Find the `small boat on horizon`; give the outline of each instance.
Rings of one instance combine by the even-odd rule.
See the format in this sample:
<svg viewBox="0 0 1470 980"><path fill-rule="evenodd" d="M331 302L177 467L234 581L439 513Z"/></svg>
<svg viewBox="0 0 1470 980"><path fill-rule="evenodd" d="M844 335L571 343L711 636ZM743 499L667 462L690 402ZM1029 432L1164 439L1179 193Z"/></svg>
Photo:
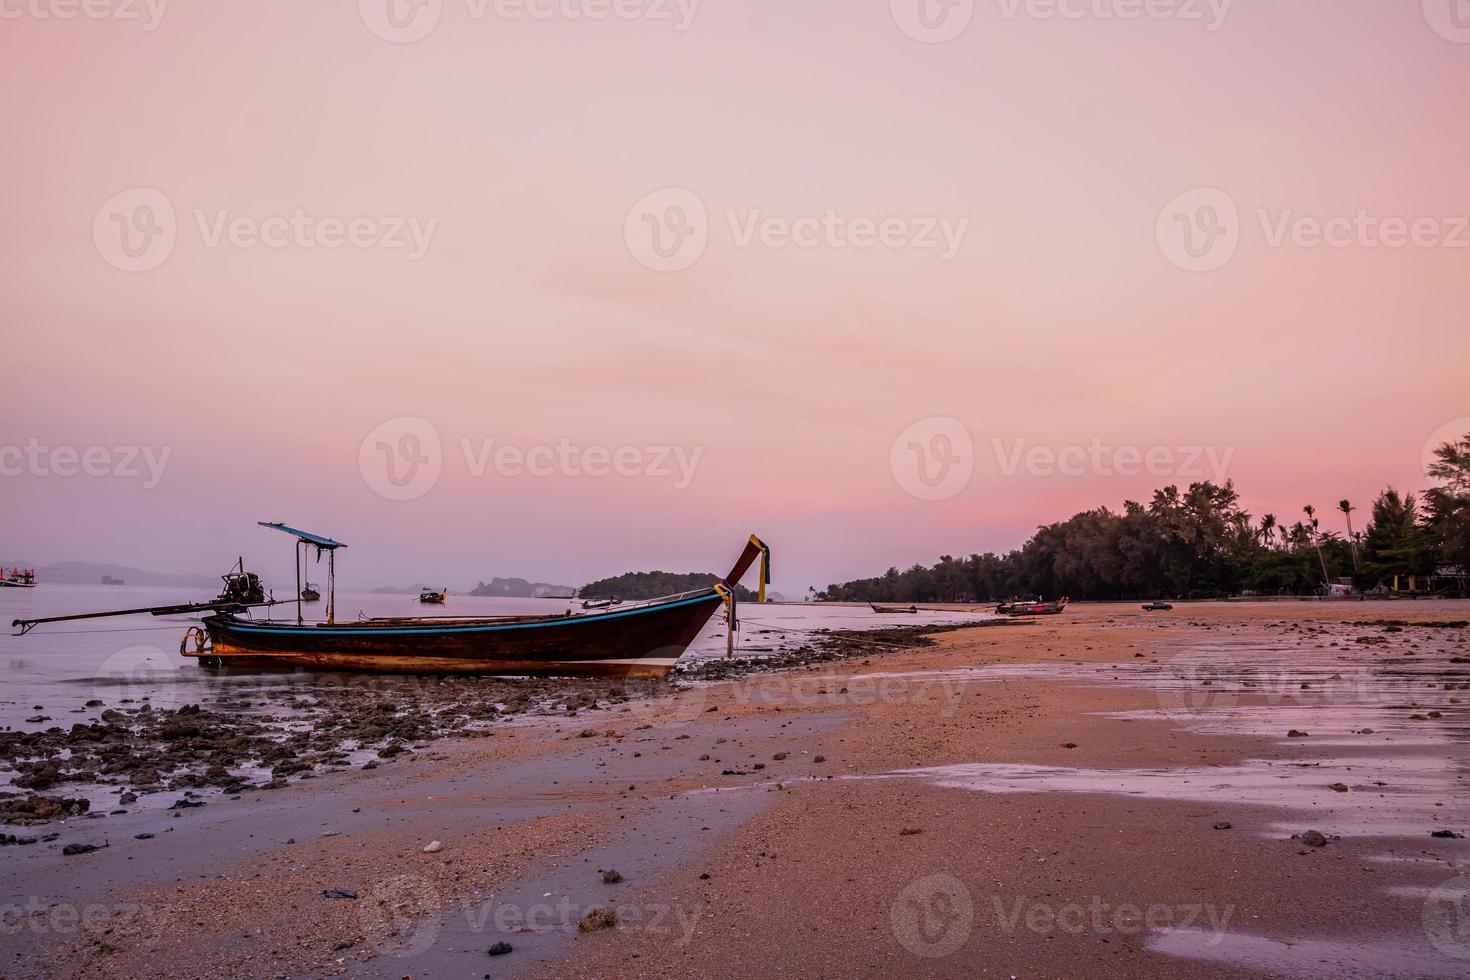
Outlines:
<svg viewBox="0 0 1470 980"><path fill-rule="evenodd" d="M301 590L301 601L310 603L319 601L321 597L321 593L313 584L308 582Z"/></svg>
<svg viewBox="0 0 1470 980"><path fill-rule="evenodd" d="M36 586L34 569L22 569L18 567L12 569L9 575L5 574L4 568L0 566L0 587L11 588L32 588Z"/></svg>
<svg viewBox="0 0 1470 980"><path fill-rule="evenodd" d="M447 586L444 589L437 591L430 589L426 589L419 595L418 600L420 603L445 605L447 597Z"/></svg>
<svg viewBox="0 0 1470 980"><path fill-rule="evenodd" d="M581 605L584 610L603 609L621 604L622 599L615 597L600 599L591 599L583 601Z"/></svg>

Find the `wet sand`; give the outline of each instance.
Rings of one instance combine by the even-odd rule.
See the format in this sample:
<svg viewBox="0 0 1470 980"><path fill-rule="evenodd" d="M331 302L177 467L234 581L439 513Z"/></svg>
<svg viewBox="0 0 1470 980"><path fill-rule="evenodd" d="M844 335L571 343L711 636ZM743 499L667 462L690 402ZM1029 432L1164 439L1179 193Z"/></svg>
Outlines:
<svg viewBox="0 0 1470 980"><path fill-rule="evenodd" d="M355 768L201 807L52 822L55 842L4 849L5 975L299 976L806 974L1068 976L1110 971L1153 976L1464 976L1470 969L1470 840L1430 834L1470 834L1470 629L1436 624L1470 619L1470 602L1177 605L1173 612L1143 613L1136 604L1075 606L1059 619L942 633L925 649L879 645L862 657L700 684L684 692L565 716L520 718L473 740L438 741L367 772ZM602 907L617 911L615 925L583 932L577 924ZM107 841L106 849L66 858L62 845Z"/></svg>

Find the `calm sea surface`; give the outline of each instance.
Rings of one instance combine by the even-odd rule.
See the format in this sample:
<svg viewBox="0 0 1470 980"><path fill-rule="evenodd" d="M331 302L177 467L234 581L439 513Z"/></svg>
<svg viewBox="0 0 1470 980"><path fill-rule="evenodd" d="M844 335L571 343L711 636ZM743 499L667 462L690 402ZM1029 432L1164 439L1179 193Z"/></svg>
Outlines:
<svg viewBox="0 0 1470 980"><path fill-rule="evenodd" d="M28 731L87 720L102 709L86 710L86 701L97 698L113 706L125 697L171 707L217 695L221 684L248 686L314 683L311 676L247 674L223 678L179 654L179 641L198 617L147 615L39 626L25 637L11 635L10 620L80 612L194 602L209 598L205 590L42 584L33 589L0 589L0 725ZM987 612L924 611L917 614L876 614L865 606L825 605L749 605L739 607L738 654L756 657L808 641L818 629L859 629L953 623L990 618ZM337 600L339 622L364 616L561 614L573 606L568 600L496 598L450 596L445 607L424 607L415 596L339 593ZM726 648L724 615L718 613L685 655L686 662L724 656ZM305 606L309 619L324 616L324 602ZM276 618L294 617L294 606L271 610Z"/></svg>

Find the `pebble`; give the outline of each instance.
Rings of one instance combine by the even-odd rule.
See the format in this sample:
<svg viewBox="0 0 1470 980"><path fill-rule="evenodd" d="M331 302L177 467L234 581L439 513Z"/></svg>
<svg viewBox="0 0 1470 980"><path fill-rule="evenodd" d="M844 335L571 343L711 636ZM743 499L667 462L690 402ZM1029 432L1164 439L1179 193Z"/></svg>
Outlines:
<svg viewBox="0 0 1470 980"><path fill-rule="evenodd" d="M437 853L443 850L444 846L442 842L438 840L433 840L422 849L424 853Z"/></svg>

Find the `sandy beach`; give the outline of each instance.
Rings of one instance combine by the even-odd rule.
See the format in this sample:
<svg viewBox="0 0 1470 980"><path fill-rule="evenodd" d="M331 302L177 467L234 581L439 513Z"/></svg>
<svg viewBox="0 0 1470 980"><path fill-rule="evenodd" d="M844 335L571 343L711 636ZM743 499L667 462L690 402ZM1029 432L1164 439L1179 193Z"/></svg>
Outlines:
<svg viewBox="0 0 1470 980"><path fill-rule="evenodd" d="M1073 976L1103 972L1151 976L1463 976L1470 966L1466 895L1470 824L1469 601L1179 604L1170 612L1144 613L1136 603L1074 606L1059 618L939 633L919 649L868 638L866 650L844 660L691 685L680 692L565 716L511 718L481 738L428 741L366 772L358 767L206 804L63 820L25 830L57 838L4 851L4 976L736 976L752 974ZM66 844L108 845L90 853L63 855Z"/></svg>

